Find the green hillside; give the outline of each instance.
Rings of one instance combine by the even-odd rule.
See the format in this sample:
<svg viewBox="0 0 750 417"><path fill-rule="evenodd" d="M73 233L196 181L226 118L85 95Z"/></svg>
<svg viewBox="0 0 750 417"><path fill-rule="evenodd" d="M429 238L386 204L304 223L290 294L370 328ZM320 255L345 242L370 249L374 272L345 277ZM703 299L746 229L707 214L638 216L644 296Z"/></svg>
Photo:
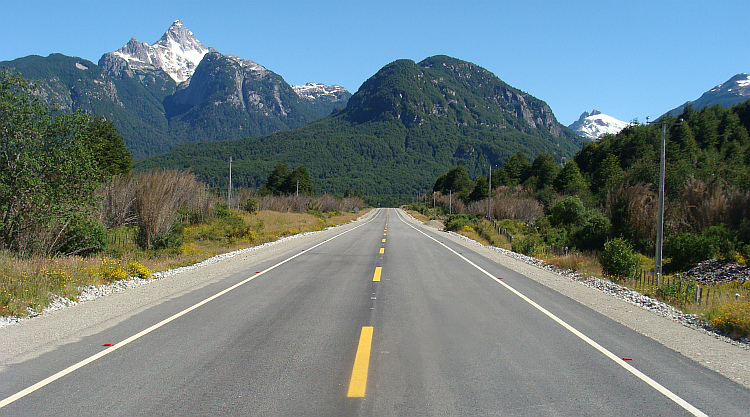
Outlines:
<svg viewBox="0 0 750 417"><path fill-rule="evenodd" d="M542 101L509 86L488 71L471 63L444 56L427 58L418 64L409 60L398 60L386 66L364 83L345 108L306 126L272 135L234 140L179 146L167 153L137 162L136 169L169 168L190 169L211 185L224 186L227 180L229 156L233 158L233 185L259 188L278 161L293 166L303 165L308 168L316 192L342 193L347 189L356 190L384 204L398 203L433 186L434 178L452 166L462 164L471 176L488 171L490 164L501 164L520 150L533 157L542 152L549 152L558 160L575 155L584 144L584 140L557 122L548 106Z"/></svg>

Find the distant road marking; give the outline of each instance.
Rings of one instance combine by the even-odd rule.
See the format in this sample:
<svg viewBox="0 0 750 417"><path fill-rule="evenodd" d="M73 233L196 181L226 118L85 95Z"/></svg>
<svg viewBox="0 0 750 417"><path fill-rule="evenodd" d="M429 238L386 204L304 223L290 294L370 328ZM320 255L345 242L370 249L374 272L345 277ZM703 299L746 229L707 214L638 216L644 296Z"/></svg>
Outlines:
<svg viewBox="0 0 750 417"><path fill-rule="evenodd" d="M384 254L384 248L380 248L380 249L379 253L382 254Z"/></svg>
<svg viewBox="0 0 750 417"><path fill-rule="evenodd" d="M707 415L694 406L672 392L642 372L608 350L546 309L503 281L499 279L454 250L410 224L399 214L399 218L408 226L442 246L478 270L509 290L547 316L616 363L689 412L695 416L708 417Z"/></svg>
<svg viewBox="0 0 750 417"><path fill-rule="evenodd" d="M347 397L364 397L365 393L369 366L369 362L373 332L373 327L369 326L362 327L358 348L355 359Z"/></svg>
<svg viewBox="0 0 750 417"><path fill-rule="evenodd" d="M171 322L184 315L233 290L274 269L304 254L309 250L314 249L363 226L374 220L378 216L373 216L373 218L360 225L338 234L319 243L280 262L262 271L257 272L250 277L185 309L118 343L56 373L39 382L32 385L19 392L8 397L0 401L0 408L10 404L27 395L49 384L102 357L107 355L124 346Z"/></svg>
<svg viewBox="0 0 750 417"><path fill-rule="evenodd" d="M386 241L386 240L384 237L382 240L382 243L385 243Z"/></svg>
<svg viewBox="0 0 750 417"><path fill-rule="evenodd" d="M382 271L382 267L376 267L375 270L372 282L380 282Z"/></svg>

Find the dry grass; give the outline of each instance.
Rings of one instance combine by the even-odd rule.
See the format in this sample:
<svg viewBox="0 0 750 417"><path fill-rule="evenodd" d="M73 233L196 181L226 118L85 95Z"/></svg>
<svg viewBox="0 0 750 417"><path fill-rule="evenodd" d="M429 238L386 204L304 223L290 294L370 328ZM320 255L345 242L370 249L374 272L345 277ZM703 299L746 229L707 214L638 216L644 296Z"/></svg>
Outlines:
<svg viewBox="0 0 750 417"><path fill-rule="evenodd" d="M280 213L265 210L253 215L242 212L237 212L256 234L232 241L220 238L207 240L187 239L179 250L165 251L144 251L139 249L131 239L122 239L108 250L109 256L84 258L75 256L48 258L38 257L20 258L8 251L0 251L0 315L26 316L31 311L41 311L56 296L75 299L83 287L111 282L131 276L145 275L149 273L193 264L219 254L275 240L283 236L317 230L351 221L359 217L355 212L329 216L318 216L302 213ZM128 233L136 233L133 227ZM362 210L359 215L367 213Z"/></svg>

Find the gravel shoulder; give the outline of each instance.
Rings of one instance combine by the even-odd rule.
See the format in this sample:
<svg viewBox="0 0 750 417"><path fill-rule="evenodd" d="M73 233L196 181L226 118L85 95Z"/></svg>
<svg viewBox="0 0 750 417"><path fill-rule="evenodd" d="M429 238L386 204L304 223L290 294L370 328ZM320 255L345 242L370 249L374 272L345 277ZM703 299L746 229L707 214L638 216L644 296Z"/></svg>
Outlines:
<svg viewBox="0 0 750 417"><path fill-rule="evenodd" d="M692 316L684 314L670 306L613 283L593 277L584 278L570 273L563 273L545 265L542 261L499 248L486 246L456 233L441 231L450 240L480 253L488 258L528 277L592 309L712 370L750 389L750 347L705 329L701 321ZM438 231L442 229L433 224L425 224L408 215L409 220L416 225Z"/></svg>

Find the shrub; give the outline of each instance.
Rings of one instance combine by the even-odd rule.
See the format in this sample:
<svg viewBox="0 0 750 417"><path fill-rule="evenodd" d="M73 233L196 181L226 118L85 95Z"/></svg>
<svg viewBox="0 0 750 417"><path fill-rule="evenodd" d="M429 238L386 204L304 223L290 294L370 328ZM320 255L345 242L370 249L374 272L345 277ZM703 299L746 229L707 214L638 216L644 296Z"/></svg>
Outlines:
<svg viewBox="0 0 750 417"><path fill-rule="evenodd" d="M611 226L609 219L602 214L594 211L590 211L585 213L584 217L581 221L580 226L575 228L571 236L571 240L574 246L581 250L598 250L603 246L609 234Z"/></svg>
<svg viewBox="0 0 750 417"><path fill-rule="evenodd" d="M151 278L151 271L147 268L138 262L133 261L128 264L128 273L130 276L144 278Z"/></svg>
<svg viewBox="0 0 750 417"><path fill-rule="evenodd" d="M470 226L470 221L467 215L461 214L456 214L449 216L445 223L445 229L451 231L459 231L463 230L464 226Z"/></svg>
<svg viewBox="0 0 750 417"><path fill-rule="evenodd" d="M70 222L61 237L61 244L58 250L59 254L89 256L103 251L106 247L108 242L106 229L102 224L95 220L84 216L75 216Z"/></svg>
<svg viewBox="0 0 750 417"><path fill-rule="evenodd" d="M586 214L586 210L580 198L574 196L572 197L568 197L555 204L550 210L549 220L552 226L557 227L570 227L579 224L583 221Z"/></svg>
<svg viewBox="0 0 750 417"><path fill-rule="evenodd" d="M528 236L518 239L514 239L511 245L512 250L516 252L531 256L539 251L543 244L542 240L539 236L534 235Z"/></svg>
<svg viewBox="0 0 750 417"><path fill-rule="evenodd" d="M605 274L616 277L629 277L634 275L639 265L638 257L629 242L621 238L615 238L604 243L604 249L599 256L599 260Z"/></svg>
<svg viewBox="0 0 750 417"><path fill-rule="evenodd" d="M128 275L128 271L120 265L118 261L106 259L102 259L99 268L98 273L101 279L106 282L114 282L120 280L126 279Z"/></svg>
<svg viewBox="0 0 750 417"><path fill-rule="evenodd" d="M564 246L569 246L569 239L567 231L565 229L551 228L546 231L543 236L544 241L549 245Z"/></svg>
<svg viewBox="0 0 750 417"><path fill-rule="evenodd" d="M744 302L736 302L723 306L718 314L713 317L712 324L719 330L735 337L746 337L750 336L750 302L746 301Z"/></svg>
<svg viewBox="0 0 750 417"><path fill-rule="evenodd" d="M719 247L714 240L708 237L687 232L685 232L672 236L666 240L664 248L664 256L671 259L669 264L670 269L678 271L687 269L698 264L702 261L716 257L719 253Z"/></svg>
<svg viewBox="0 0 750 417"><path fill-rule="evenodd" d="M183 239L183 234L184 226L180 223L174 223L170 229L155 236L150 236L151 243L147 245L147 237L143 232L144 229L139 229L139 233L137 239L137 243L144 248L149 247L153 249L163 249L176 248L182 245Z"/></svg>

